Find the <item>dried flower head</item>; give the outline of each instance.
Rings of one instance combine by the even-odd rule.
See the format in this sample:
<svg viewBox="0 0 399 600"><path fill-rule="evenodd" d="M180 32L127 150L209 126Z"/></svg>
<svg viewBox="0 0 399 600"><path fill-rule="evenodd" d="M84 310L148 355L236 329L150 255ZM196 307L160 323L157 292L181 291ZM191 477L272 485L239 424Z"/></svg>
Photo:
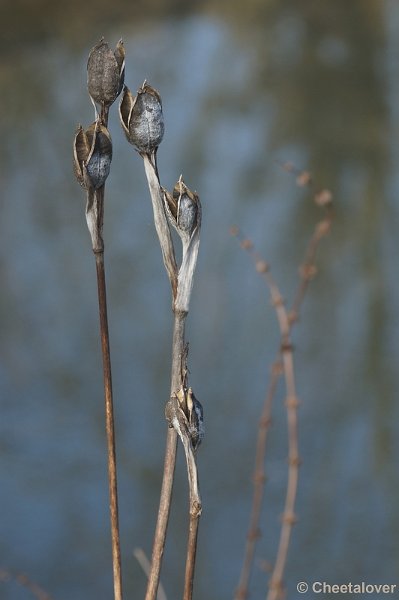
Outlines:
<svg viewBox="0 0 399 600"><path fill-rule="evenodd" d="M119 109L121 124L127 138L130 143L135 146L140 153L150 153L156 150L163 138L164 132L164 123L161 98L158 92L145 82L144 82L134 98L129 89L125 86Z"/></svg>
<svg viewBox="0 0 399 600"><path fill-rule="evenodd" d="M111 50L106 42L102 38L94 48L90 52L87 65L87 81L89 94L93 101L102 106L109 107L115 100L122 90L124 82L125 56L125 52L122 40L118 42L114 51Z"/></svg>
<svg viewBox="0 0 399 600"><path fill-rule="evenodd" d="M112 157L112 143L110 135L106 127L97 120L85 131L80 124L77 130L74 140L73 149L73 162L75 174L78 181L86 190L93 189L97 189L103 186L109 174Z"/></svg>

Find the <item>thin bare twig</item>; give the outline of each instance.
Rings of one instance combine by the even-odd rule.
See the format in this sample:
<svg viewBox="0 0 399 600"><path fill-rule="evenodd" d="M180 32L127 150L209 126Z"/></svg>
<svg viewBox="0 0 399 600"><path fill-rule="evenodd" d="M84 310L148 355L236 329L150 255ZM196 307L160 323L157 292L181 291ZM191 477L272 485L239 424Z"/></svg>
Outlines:
<svg viewBox="0 0 399 600"><path fill-rule="evenodd" d="M259 256L254 250L252 243L248 240L242 238L241 245L251 256L255 262L257 270L264 278L269 289L272 303L275 309L281 336L281 353L283 370L286 386L286 402L288 429L289 461L287 487L280 539L276 560L271 579L268 600L275 600L280 597L283 584L282 579L293 525L296 521L295 512L295 504L297 489L299 465L300 464L297 433L297 408L299 403L296 392L293 352L290 336L290 322L283 298L270 272L269 266ZM241 233L235 232L238 237Z"/></svg>
<svg viewBox="0 0 399 600"><path fill-rule="evenodd" d="M281 360L277 360L272 366L269 383L261 415L258 426L258 434L256 447L255 466L253 480L254 489L253 494L251 514L244 553L244 557L238 585L235 594L235 600L244 600L247 598L250 579L257 541L261 534L259 526L264 492L264 486L266 479L265 466L264 468L267 438L271 423L271 419L272 405L278 381L282 372L282 365Z"/></svg>
<svg viewBox="0 0 399 600"><path fill-rule="evenodd" d="M260 535L259 523L263 496L263 487L265 479L264 466L267 433L271 420L271 409L278 378L284 372L286 383L286 400L289 441L289 468L287 490L280 541L275 565L271 579L268 600L277 599L282 593L282 582L292 527L296 519L294 512L299 462L297 432L297 413L298 400L296 395L293 358L290 336L292 328L299 316L299 312L309 283L316 273L315 260L318 247L321 240L330 230L333 216L331 207L332 195L328 190L323 190L315 194L314 200L317 205L325 207L325 218L317 224L306 250L304 260L300 269L300 281L291 310L287 312L280 294L270 274L268 266L253 249L252 243L244 238L237 228L232 228L232 233L240 239L242 247L250 253L256 265L257 271L264 276L271 292L273 304L276 308L281 334L281 349L272 369L271 378L260 421L256 452L253 501L241 575L234 600L244 600L248 594L248 589L257 539ZM296 170L291 164L285 162L282 166L285 170L296 173L298 185L311 187L312 181L309 172Z"/></svg>

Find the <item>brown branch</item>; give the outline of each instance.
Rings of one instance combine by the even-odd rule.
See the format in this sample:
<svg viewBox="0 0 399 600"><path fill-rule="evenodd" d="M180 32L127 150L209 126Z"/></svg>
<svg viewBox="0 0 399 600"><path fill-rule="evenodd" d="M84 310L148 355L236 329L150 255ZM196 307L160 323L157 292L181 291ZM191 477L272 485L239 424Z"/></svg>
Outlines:
<svg viewBox="0 0 399 600"><path fill-rule="evenodd" d="M281 336L281 353L283 370L286 386L286 401L288 430L289 462L287 488L280 539L275 566L272 575L268 600L275 600L279 597L282 586L282 579L293 525L296 519L294 514L298 480L299 456L297 434L297 413L298 401L296 392L292 344L290 337L291 326L284 300L270 272L269 265L259 257L249 240L242 239L241 245L250 255L255 263L257 271L261 274L266 282L270 292L272 303L275 309ZM241 235L236 231L237 236Z"/></svg>
<svg viewBox="0 0 399 600"><path fill-rule="evenodd" d="M112 546L113 573L114 579L114 596L115 600L122 600L121 554L120 549L118 509L117 482L116 463L115 440L113 408L112 382L108 326L104 258L103 252L95 253L97 277L99 310L101 343L103 360L103 369L105 400L106 431L108 451L108 473Z"/></svg>
<svg viewBox="0 0 399 600"><path fill-rule="evenodd" d="M231 233L240 239L242 247L248 251L255 263L257 271L263 275L270 290L273 303L276 309L281 335L281 349L272 369L270 382L259 424L255 463L254 488L250 522L244 554L243 564L237 589L235 595L235 600L243 600L247 597L250 578L257 540L261 534L259 526L265 478L264 464L267 434L271 421L271 408L279 376L284 372L286 383L286 400L289 441L289 470L284 514L279 546L274 570L271 579L271 584L268 600L278 598L282 590L282 581L288 550L292 526L296 520L294 512L298 475L299 459L297 433L297 412L298 400L296 395L293 358L290 334L293 326L298 319L301 306L309 284L316 274L315 259L320 240L330 231L333 217L332 206L332 193L328 190L324 189L314 195L315 204L325 208L325 218L318 223L308 244L300 271L300 281L291 310L287 312L282 298L270 274L268 265L253 249L252 243L244 238L237 228L232 228ZM310 174L305 171L299 171L289 163L281 165L284 169L297 175L297 185L311 187L313 183Z"/></svg>

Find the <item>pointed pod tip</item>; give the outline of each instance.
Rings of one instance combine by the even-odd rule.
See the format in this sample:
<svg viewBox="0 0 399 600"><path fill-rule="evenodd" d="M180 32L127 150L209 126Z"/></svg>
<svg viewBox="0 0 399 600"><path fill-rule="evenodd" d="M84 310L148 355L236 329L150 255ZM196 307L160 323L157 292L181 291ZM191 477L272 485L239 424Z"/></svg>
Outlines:
<svg viewBox="0 0 399 600"><path fill-rule="evenodd" d="M147 85L147 79L144 79L143 83L141 85L137 91L138 94L144 93L146 91Z"/></svg>

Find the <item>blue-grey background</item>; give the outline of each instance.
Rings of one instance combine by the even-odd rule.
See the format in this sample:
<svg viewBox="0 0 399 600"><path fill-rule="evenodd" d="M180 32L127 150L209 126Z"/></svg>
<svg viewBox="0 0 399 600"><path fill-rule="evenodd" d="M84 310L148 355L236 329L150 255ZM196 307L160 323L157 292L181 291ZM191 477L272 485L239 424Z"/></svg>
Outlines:
<svg viewBox="0 0 399 600"><path fill-rule="evenodd" d="M276 321L264 284L228 229L237 223L272 264L274 276L289 302L297 285L297 268L319 213L308 190L303 190L275 161L290 161L313 172L317 187L327 187L335 193L336 215L333 230L320 247L319 273L309 291L294 338L300 413L301 469L297 510L300 521L294 530L286 574L288 598L297 598L297 581L396 583L399 576L398 365L399 23L399 8L395 0L365 0L209 2L62 2L3 0L0 9L1 194L0 225L0 565L38 581L56 600L112 598L102 379L94 263L84 217L84 194L71 173L71 147L76 124L90 125L94 115L86 90L86 59L91 48L103 34L112 46L123 36L127 54L126 82L134 92L145 78L162 93L166 134L158 153L162 184L171 189L181 172L189 186L199 192L203 206L202 241L188 325L190 381L205 408L207 436L198 456L204 508L199 540L195 600L230 599L238 582L249 513L255 440L270 365L280 342ZM146 580L132 553L137 545L150 554L160 486L165 436L163 406L168 394L172 321L169 285L162 264L141 160L120 131L115 103L109 121L115 152L106 192L105 240L116 420L125 598L142 599ZM274 562L286 482L287 439L282 384L277 395L267 459L267 484L258 559ZM186 540L187 484L181 452L176 473L175 496L162 578L170 599L180 597ZM268 578L256 562L250 598L265 598ZM0 583L1 599L22 600L32 596L13 583Z"/></svg>

